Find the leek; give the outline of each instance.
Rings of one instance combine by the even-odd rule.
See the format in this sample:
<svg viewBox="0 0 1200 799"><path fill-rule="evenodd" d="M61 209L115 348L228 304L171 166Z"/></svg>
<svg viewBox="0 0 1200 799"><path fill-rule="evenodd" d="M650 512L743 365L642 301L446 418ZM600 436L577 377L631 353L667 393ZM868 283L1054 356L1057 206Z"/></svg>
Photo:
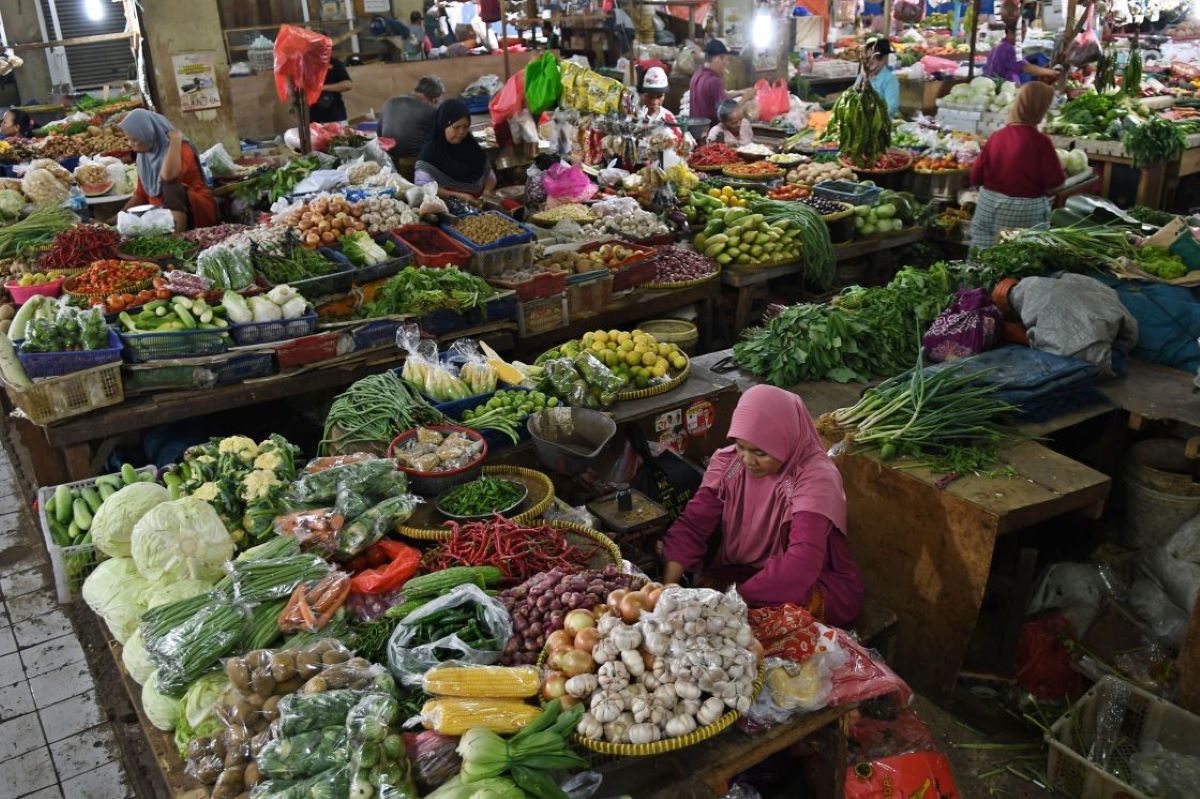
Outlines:
<svg viewBox="0 0 1200 799"><path fill-rule="evenodd" d="M379 245L364 231L355 231L357 232L341 236L340 241L343 254L354 264L361 267L372 266L388 260L388 253Z"/></svg>

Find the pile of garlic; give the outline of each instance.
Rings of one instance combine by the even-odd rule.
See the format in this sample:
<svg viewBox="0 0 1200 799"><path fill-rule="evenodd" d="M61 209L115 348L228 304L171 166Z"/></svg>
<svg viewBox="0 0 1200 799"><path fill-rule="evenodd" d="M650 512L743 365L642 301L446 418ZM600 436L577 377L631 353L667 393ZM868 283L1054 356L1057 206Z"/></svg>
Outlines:
<svg viewBox="0 0 1200 799"><path fill-rule="evenodd" d="M625 624L617 613L602 616L597 625L601 637L591 653L599 667L596 674L580 674L566 681L566 694L586 701L589 709L581 718L576 730L584 738L618 743L642 744L683 736L717 721L728 709L745 713L752 705L757 666L756 657L748 648L753 638L745 604L737 594L673 586L663 589L652 611L645 611L635 624Z"/></svg>

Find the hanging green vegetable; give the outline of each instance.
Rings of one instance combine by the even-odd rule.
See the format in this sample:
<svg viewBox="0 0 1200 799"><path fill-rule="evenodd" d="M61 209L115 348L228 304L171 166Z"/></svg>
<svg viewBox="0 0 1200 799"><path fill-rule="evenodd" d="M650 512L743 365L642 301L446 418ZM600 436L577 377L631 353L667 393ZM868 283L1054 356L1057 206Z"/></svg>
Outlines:
<svg viewBox="0 0 1200 799"><path fill-rule="evenodd" d="M842 155L861 168L871 168L890 145L892 129L886 102L874 89L869 81L865 63L854 86L841 93L834 105L829 123L822 140L837 140Z"/></svg>
<svg viewBox="0 0 1200 799"><path fill-rule="evenodd" d="M1143 70L1143 63L1140 50L1135 43L1123 74L1122 92L1130 98L1140 96L1140 89Z"/></svg>

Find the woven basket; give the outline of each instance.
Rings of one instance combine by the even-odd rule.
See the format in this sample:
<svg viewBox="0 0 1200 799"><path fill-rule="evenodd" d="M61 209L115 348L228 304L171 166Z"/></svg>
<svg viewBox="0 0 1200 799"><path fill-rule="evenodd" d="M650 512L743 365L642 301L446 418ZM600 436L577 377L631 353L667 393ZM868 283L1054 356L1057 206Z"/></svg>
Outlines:
<svg viewBox="0 0 1200 799"><path fill-rule="evenodd" d="M695 171L706 173L722 173L725 168L732 164L723 164L719 165L707 165L701 166L689 165L689 168Z"/></svg>
<svg viewBox="0 0 1200 799"><path fill-rule="evenodd" d="M848 167L859 174L884 175L902 172L910 168L914 160L912 154L906 152L894 150L888 152L898 152L907 156L907 161L901 166L885 170L868 168L861 168L854 164L852 160L844 157L839 157L839 162L844 166Z"/></svg>
<svg viewBox="0 0 1200 799"><path fill-rule="evenodd" d="M638 400L667 393L677 388L687 380L690 374L691 364L689 358L684 368L677 376L663 383L643 389L620 391L615 398L619 401Z"/></svg>
<svg viewBox="0 0 1200 799"><path fill-rule="evenodd" d="M529 488L528 499L534 502L527 510L509 518L513 521L522 524L539 518L547 511L553 502L555 494L553 484L550 478L540 471L521 467L502 465L485 465L482 469L482 475L496 477L516 477ZM413 525L402 525L396 529L399 534L412 539L430 541L442 541L450 538L452 532L445 527L445 522L436 527L425 527Z"/></svg>
<svg viewBox="0 0 1200 799"><path fill-rule="evenodd" d="M555 520L544 521L552 527L566 531L577 538L584 539L601 547L604 562L583 564L587 569L602 569L611 564L622 571L623 558L619 548L613 541L604 534L577 524ZM437 535L431 535L429 531L416 530L414 535L405 528L401 527L396 531L401 535L412 539L424 541L440 541L449 537L449 531L438 531ZM521 523L527 523L532 520L526 520Z"/></svg>
<svg viewBox="0 0 1200 799"><path fill-rule="evenodd" d="M965 174L970 172L970 166L957 169L929 170L913 168L914 174L926 175L945 176L952 175Z"/></svg>
<svg viewBox="0 0 1200 799"><path fill-rule="evenodd" d="M841 203L843 206L843 210L839 212L821 216L822 220L827 223L840 221L854 215L854 206L848 203Z"/></svg>
<svg viewBox="0 0 1200 799"><path fill-rule="evenodd" d="M634 744L614 743L589 739L576 733L572 735L573 743L600 754L622 757L638 757L658 755L676 751L709 739L724 731L735 723L740 715L736 710L729 710L716 721L711 724L701 727L686 735L647 744ZM765 662L760 662L756 679L753 686L752 699L756 698L763 686L765 678Z"/></svg>
<svg viewBox="0 0 1200 799"><path fill-rule="evenodd" d="M127 293L134 294L152 286L153 277L161 276L161 268L158 273L147 279L132 283L126 284L119 288L104 292L95 293L79 292L74 290L79 274L66 279L63 284L63 293L70 297L82 299L103 299L114 294L122 294ZM150 263L148 260L141 263Z"/></svg>
<svg viewBox="0 0 1200 799"><path fill-rule="evenodd" d="M740 180L761 181L768 181L783 178L786 174L786 170L779 168L775 173L761 174L749 174L743 173L738 170L738 165L732 165L722 169L723 176Z"/></svg>
<svg viewBox="0 0 1200 799"><path fill-rule="evenodd" d="M719 264L717 270L710 274L693 280L670 283L658 283L654 282L643 284L642 289L668 290L689 288L701 285L717 280L720 276L722 270Z"/></svg>

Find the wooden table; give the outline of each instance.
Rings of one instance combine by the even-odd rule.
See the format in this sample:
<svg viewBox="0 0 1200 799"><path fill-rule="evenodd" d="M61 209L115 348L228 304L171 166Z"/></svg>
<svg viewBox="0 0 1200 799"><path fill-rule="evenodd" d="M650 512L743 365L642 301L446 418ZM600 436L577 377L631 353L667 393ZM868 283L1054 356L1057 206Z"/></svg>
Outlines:
<svg viewBox="0 0 1200 799"><path fill-rule="evenodd" d="M774 279L798 274L803 271L803 262L797 261L767 268L727 269L721 273L721 283L737 290L734 326L735 332L743 330L749 321L755 296L765 284ZM924 238L926 231L921 227L912 227L896 235L852 242L842 245L835 246L836 259L839 264L862 258L872 260L880 253L916 242Z"/></svg>
<svg viewBox="0 0 1200 799"><path fill-rule="evenodd" d="M842 475L849 508L848 540L869 591L890 607L900 619L893 667L919 691L936 700L946 700L952 691L980 611L998 537L1071 512L1082 512L1094 518L1102 511L1110 483L1110 478L1035 441L1024 441L1003 448L1000 466L1016 469L1016 478L965 476L944 485L926 468L899 469L883 463L872 453L838 454L833 458ZM803 398L812 417L856 402L862 384L804 383L789 389ZM739 371L722 373L743 388L756 382L753 376ZM697 357L695 365L711 368L729 351Z"/></svg>

